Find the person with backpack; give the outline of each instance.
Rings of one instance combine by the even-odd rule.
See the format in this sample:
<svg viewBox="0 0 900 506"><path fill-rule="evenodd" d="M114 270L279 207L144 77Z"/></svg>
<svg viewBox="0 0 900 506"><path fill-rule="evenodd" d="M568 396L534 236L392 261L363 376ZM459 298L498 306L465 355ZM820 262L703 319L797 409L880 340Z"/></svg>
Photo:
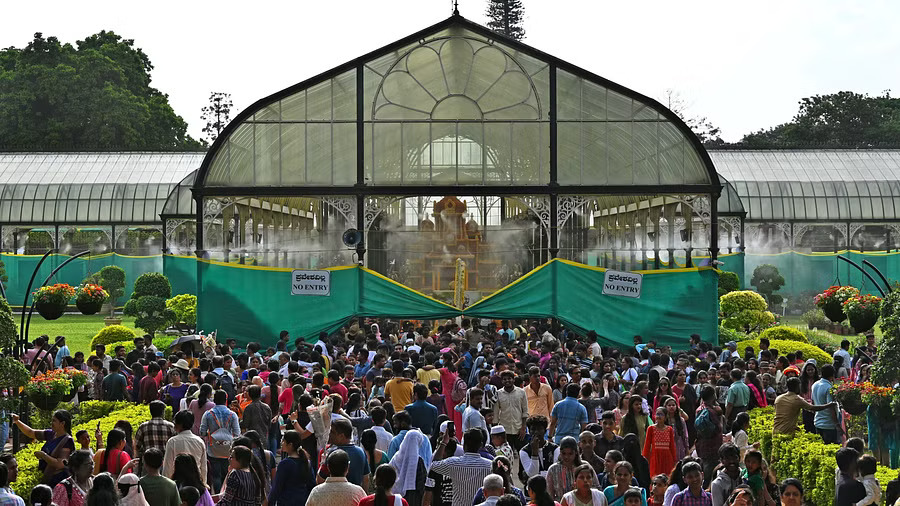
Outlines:
<svg viewBox="0 0 900 506"><path fill-rule="evenodd" d="M94 465L90 452L86 450L77 450L70 455L67 462L70 476L55 486L53 490L53 503L58 506L73 506L86 504L87 495L93 484L92 474Z"/></svg>
<svg viewBox="0 0 900 506"><path fill-rule="evenodd" d="M703 461L703 475L709 480L714 477L714 470L719 463L718 452L723 442L722 409L718 404L715 388L706 385L701 392L701 403L698 409L695 424L697 433L696 450L697 456Z"/></svg>
<svg viewBox="0 0 900 506"><path fill-rule="evenodd" d="M230 410L226 405L228 398L227 393L223 390L216 390L214 394L215 407L205 413L202 418L199 435L207 441L208 467L209 477L208 481L214 492L218 492L221 488L228 470L232 443L235 438L241 435L240 423L237 414Z"/></svg>
<svg viewBox="0 0 900 506"><path fill-rule="evenodd" d="M457 372L459 364L465 359L456 357L452 352L445 352L442 359L444 366L439 370L440 374L442 389L445 394L446 411L451 420L455 423L456 427L462 427L462 412L456 411L455 407L465 399L468 386L464 380L460 378ZM446 395L447 391L450 395Z"/></svg>
<svg viewBox="0 0 900 506"><path fill-rule="evenodd" d="M233 376L224 370L225 360L223 356L218 355L213 357L212 362L212 369L211 373L217 379L218 389L225 391L227 395L227 401L229 405L237 397L237 391Z"/></svg>

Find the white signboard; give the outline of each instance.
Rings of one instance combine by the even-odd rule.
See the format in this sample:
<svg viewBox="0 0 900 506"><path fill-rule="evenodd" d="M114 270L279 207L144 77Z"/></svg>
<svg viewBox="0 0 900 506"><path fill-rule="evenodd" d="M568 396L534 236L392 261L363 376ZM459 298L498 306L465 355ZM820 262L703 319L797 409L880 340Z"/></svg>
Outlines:
<svg viewBox="0 0 900 506"><path fill-rule="evenodd" d="M293 270L291 276L291 291L292 295L307 295L330 296L330 271L320 270Z"/></svg>
<svg viewBox="0 0 900 506"><path fill-rule="evenodd" d="M636 298L640 297L642 282L642 274L620 271L606 270L604 279L602 293L606 295L612 295Z"/></svg>

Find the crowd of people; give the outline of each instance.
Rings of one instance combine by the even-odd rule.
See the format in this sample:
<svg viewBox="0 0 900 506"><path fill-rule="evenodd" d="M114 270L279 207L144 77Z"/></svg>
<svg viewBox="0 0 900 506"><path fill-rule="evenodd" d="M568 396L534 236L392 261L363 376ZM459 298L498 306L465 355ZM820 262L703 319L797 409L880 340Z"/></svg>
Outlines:
<svg viewBox="0 0 900 506"><path fill-rule="evenodd" d="M776 475L748 434L751 408L775 405L775 434L791 434L801 422L808 431L844 446L837 454L836 503L840 506L879 504L898 500L874 479L876 459L865 453L865 442L848 436L830 389L836 378L862 382L878 353L873 336L851 356L848 341L827 365L803 358L802 353L780 353L762 338L759 349L738 353L735 342L714 348L694 333L676 350L635 335L633 348L604 347L594 332L578 335L552 321L462 321L431 327L422 323L382 321L356 322L311 343L282 331L267 347L253 341L240 350L233 340L200 346L190 342L173 350L157 350L150 335L136 338L132 352L118 346L110 356L100 344L87 359L80 352L71 357L63 340L37 339L23 359L34 370L56 366L82 368L90 379L76 398L148 403L151 419L134 428L124 419L106 433L72 432L72 414L56 410L49 428L32 428L13 414L11 420L24 437L44 443L37 453L42 483L28 497L31 505L82 506L253 506L268 505L351 506L641 506L804 505L804 489L794 477ZM0 506L25 504L10 488L19 470L13 453L0 453ZM172 407L172 422L165 420L166 407Z"/></svg>

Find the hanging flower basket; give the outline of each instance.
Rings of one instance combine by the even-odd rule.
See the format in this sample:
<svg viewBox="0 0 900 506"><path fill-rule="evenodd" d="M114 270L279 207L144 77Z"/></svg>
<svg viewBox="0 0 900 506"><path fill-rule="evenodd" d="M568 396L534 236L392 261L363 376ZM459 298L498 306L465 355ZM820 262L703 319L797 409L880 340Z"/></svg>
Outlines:
<svg viewBox="0 0 900 506"><path fill-rule="evenodd" d="M847 315L850 324L858 334L870 330L878 320L880 314L882 298L870 295L857 295L846 300L843 304L843 311Z"/></svg>
<svg viewBox="0 0 900 506"><path fill-rule="evenodd" d="M66 397L62 395L45 395L40 394L29 396L29 399L32 404L39 409L48 411L54 410Z"/></svg>
<svg viewBox="0 0 900 506"><path fill-rule="evenodd" d="M842 382L832 386L832 393L836 401L840 404L842 409L846 411L851 415L859 415L865 412L867 407L862 400L862 384L851 382Z"/></svg>
<svg viewBox="0 0 900 506"><path fill-rule="evenodd" d="M76 305L81 313L87 315L91 315L99 312L103 305L109 297L107 292L100 286L95 284L87 283L78 287L76 291Z"/></svg>
<svg viewBox="0 0 900 506"><path fill-rule="evenodd" d="M75 289L71 286L67 284L56 284L49 286L44 286L40 288L33 294L35 307L40 315L48 320L54 320L59 318L64 313L69 301L75 294Z"/></svg>
<svg viewBox="0 0 900 506"><path fill-rule="evenodd" d="M846 315L844 312L843 303L848 299L859 294L859 290L851 286L831 286L822 293L815 296L814 299L816 306L822 309L828 319L833 322L838 323L846 319Z"/></svg>

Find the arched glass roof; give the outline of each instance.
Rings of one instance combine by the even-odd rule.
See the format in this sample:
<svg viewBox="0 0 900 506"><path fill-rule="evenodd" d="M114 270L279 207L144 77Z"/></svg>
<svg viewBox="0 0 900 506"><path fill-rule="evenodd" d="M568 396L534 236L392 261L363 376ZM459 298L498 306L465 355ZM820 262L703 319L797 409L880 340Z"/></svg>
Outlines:
<svg viewBox="0 0 900 506"><path fill-rule="evenodd" d="M164 219L168 217L196 217L196 203L192 196L191 189L194 183L198 171L195 169L181 180L171 191L159 216Z"/></svg>
<svg viewBox="0 0 900 506"><path fill-rule="evenodd" d="M69 224L155 223L171 190L185 175L199 166L205 153L158 153L138 152L116 153L84 152L80 153L0 153L0 223L25 224Z"/></svg>
<svg viewBox="0 0 900 506"><path fill-rule="evenodd" d="M717 201L718 216L745 216L746 213L742 202L733 185L719 174L718 179L722 185L722 191Z"/></svg>
<svg viewBox="0 0 900 506"><path fill-rule="evenodd" d="M232 121L211 148L194 184L201 195L238 194L238 187L269 188L255 194L298 194L313 187L341 187L394 189L411 194L423 186L541 187L592 188L597 193L646 194L650 187L665 187L669 193L710 193L718 190L718 180L705 150L679 118L656 101L457 16L257 102Z"/></svg>
<svg viewBox="0 0 900 506"><path fill-rule="evenodd" d="M900 150L722 150L709 153L720 173L731 182L743 202L748 221L879 221L900 219Z"/></svg>

